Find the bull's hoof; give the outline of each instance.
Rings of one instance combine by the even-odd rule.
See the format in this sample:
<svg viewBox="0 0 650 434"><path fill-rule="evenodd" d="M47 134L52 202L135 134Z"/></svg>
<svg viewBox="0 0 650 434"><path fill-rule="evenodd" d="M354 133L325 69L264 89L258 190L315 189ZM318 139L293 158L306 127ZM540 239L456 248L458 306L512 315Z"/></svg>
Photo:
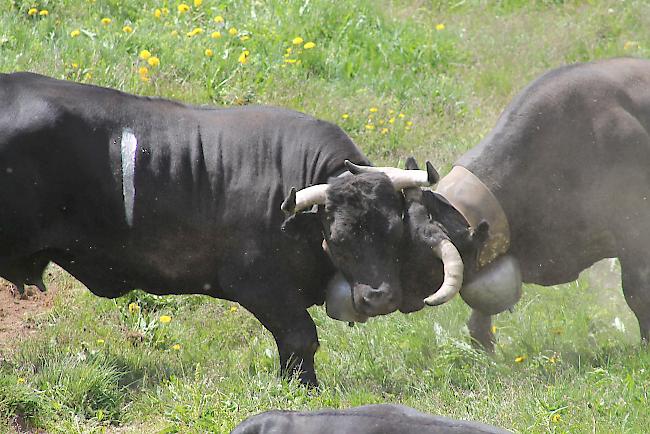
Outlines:
<svg viewBox="0 0 650 434"><path fill-rule="evenodd" d="M477 338L472 338L472 344L473 348L479 351L483 351L490 355L494 355L495 351L494 338L491 338L478 340Z"/></svg>

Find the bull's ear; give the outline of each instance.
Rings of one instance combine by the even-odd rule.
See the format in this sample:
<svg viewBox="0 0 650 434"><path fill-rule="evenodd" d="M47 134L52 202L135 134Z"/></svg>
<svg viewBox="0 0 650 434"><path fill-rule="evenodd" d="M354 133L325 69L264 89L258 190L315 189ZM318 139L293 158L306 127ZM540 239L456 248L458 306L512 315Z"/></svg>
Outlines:
<svg viewBox="0 0 650 434"><path fill-rule="evenodd" d="M295 240L301 239L309 241L321 243L323 237L322 235L320 218L316 212L303 212L297 214L291 215L285 219L281 227L283 234Z"/></svg>
<svg viewBox="0 0 650 434"><path fill-rule="evenodd" d="M489 232L489 224L486 220L482 220L475 229L472 230L471 236L471 240L479 244L483 244L487 240Z"/></svg>

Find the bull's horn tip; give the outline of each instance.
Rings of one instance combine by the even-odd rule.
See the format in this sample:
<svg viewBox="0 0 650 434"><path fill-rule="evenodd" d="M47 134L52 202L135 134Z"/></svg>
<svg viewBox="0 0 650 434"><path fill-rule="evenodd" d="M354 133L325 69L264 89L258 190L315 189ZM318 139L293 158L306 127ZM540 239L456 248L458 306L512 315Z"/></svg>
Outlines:
<svg viewBox="0 0 650 434"><path fill-rule="evenodd" d="M281 210L287 214L291 214L294 212L296 205L296 188L292 186L288 195L281 205Z"/></svg>
<svg viewBox="0 0 650 434"><path fill-rule="evenodd" d="M430 184L433 185L437 184L440 178L438 173L430 161L427 160L426 163L427 179Z"/></svg>
<svg viewBox="0 0 650 434"><path fill-rule="evenodd" d="M419 168L416 160L413 156L409 156L406 160L405 165L406 170L418 170Z"/></svg>
<svg viewBox="0 0 650 434"><path fill-rule="evenodd" d="M346 159L344 162L344 163L346 167L351 173L356 174L359 172L359 166L358 166L350 161L351 160Z"/></svg>
<svg viewBox="0 0 650 434"><path fill-rule="evenodd" d="M431 306L436 306L442 304L441 302L436 300L432 297L428 297L423 300L426 305Z"/></svg>

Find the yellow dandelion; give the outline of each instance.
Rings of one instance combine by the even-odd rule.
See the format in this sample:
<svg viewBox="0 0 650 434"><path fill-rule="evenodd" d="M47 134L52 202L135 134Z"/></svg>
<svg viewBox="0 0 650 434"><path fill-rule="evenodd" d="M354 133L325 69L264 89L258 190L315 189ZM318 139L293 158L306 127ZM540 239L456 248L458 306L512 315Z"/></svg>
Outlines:
<svg viewBox="0 0 650 434"><path fill-rule="evenodd" d="M305 44L304 44L303 48L306 49L311 49L315 47L316 45L315 43L310 41Z"/></svg>
<svg viewBox="0 0 650 434"><path fill-rule="evenodd" d="M244 50L240 55L238 58L239 63L241 64L245 64L248 62L248 58L250 54L251 53L247 50Z"/></svg>
<svg viewBox="0 0 650 434"><path fill-rule="evenodd" d="M101 19L102 26L103 25L107 25L111 23L112 21L112 19L107 17L105 17Z"/></svg>
<svg viewBox="0 0 650 434"><path fill-rule="evenodd" d="M79 29L76 29L70 32L70 36L74 38L80 36L81 33Z"/></svg>
<svg viewBox="0 0 650 434"><path fill-rule="evenodd" d="M299 45L303 44L304 41L302 37L298 36L299 37L295 37L292 41L293 45Z"/></svg>
<svg viewBox="0 0 650 434"><path fill-rule="evenodd" d="M158 67L160 65L160 61L158 57L155 56L151 56L151 57L147 59L147 62L150 66L154 67Z"/></svg>
<svg viewBox="0 0 650 434"><path fill-rule="evenodd" d="M137 303L133 302L128 305L128 309L130 313L134 313L140 311L140 307Z"/></svg>
<svg viewBox="0 0 650 434"><path fill-rule="evenodd" d="M493 334L496 333L497 328L494 324L491 328L491 331Z"/></svg>
<svg viewBox="0 0 650 434"><path fill-rule="evenodd" d="M211 33L211 38L216 39L221 38L222 36L220 32L218 31L216 31Z"/></svg>
<svg viewBox="0 0 650 434"><path fill-rule="evenodd" d="M223 17L224 16L218 15L213 18L213 20L214 22L219 24L224 22L225 21Z"/></svg>
<svg viewBox="0 0 650 434"><path fill-rule="evenodd" d="M240 37L240 41L245 42L249 40L250 38L250 36L248 35L243 35Z"/></svg>
<svg viewBox="0 0 650 434"><path fill-rule="evenodd" d="M347 113L343 113L345 114L342 114L341 118L343 119L347 119L349 118L349 114Z"/></svg>
<svg viewBox="0 0 650 434"><path fill-rule="evenodd" d="M206 49L205 49L204 53L206 57L212 57L213 55L214 54L212 49L208 48Z"/></svg>
<svg viewBox="0 0 650 434"><path fill-rule="evenodd" d="M155 18L160 18L162 15L162 10L158 8L156 9L155 9L153 14Z"/></svg>
<svg viewBox="0 0 650 434"><path fill-rule="evenodd" d="M26 381L26 379L22 377L20 377L17 379L17 383L20 384L24 384Z"/></svg>
<svg viewBox="0 0 650 434"><path fill-rule="evenodd" d="M168 15L169 13L169 9L165 7L163 7L162 10L161 9L163 15Z"/></svg>
<svg viewBox="0 0 650 434"><path fill-rule="evenodd" d="M180 344L175 344L170 348L175 351L179 351L181 348Z"/></svg>
<svg viewBox="0 0 650 434"><path fill-rule="evenodd" d="M285 63L290 64L294 64L298 61L295 59L290 59L288 58L284 60Z"/></svg>
<svg viewBox="0 0 650 434"><path fill-rule="evenodd" d="M90 72L86 72L88 73L84 74L84 79L86 80L90 80L92 78L92 74Z"/></svg>
<svg viewBox="0 0 650 434"><path fill-rule="evenodd" d="M379 109L375 107L371 107L369 110L369 112L374 113L376 113L378 110Z"/></svg>
<svg viewBox="0 0 650 434"><path fill-rule="evenodd" d="M445 29L445 25L444 23L440 23L435 26L435 27L437 31L441 31Z"/></svg>
<svg viewBox="0 0 650 434"><path fill-rule="evenodd" d="M557 423L561 421L561 415L558 413L556 413L551 416L551 420L553 423Z"/></svg>
<svg viewBox="0 0 650 434"><path fill-rule="evenodd" d="M365 127L368 130L374 130L375 126L371 124L366 124Z"/></svg>
<svg viewBox="0 0 650 434"><path fill-rule="evenodd" d="M407 127L409 127L413 125L413 122L411 121L407 121L406 124Z"/></svg>
<svg viewBox="0 0 650 434"><path fill-rule="evenodd" d="M127 25L125 25L122 29L123 32L129 34L133 32L133 28L131 26Z"/></svg>
<svg viewBox="0 0 650 434"><path fill-rule="evenodd" d="M233 36L237 35L238 32L237 28L233 27L231 27L228 31L229 35Z"/></svg>
<svg viewBox="0 0 650 434"><path fill-rule="evenodd" d="M231 306L229 310L233 313L237 311L239 309L235 306Z"/></svg>
<svg viewBox="0 0 650 434"><path fill-rule="evenodd" d="M28 16L34 16L38 14L38 9L34 8L30 8L27 13L28 13Z"/></svg>
<svg viewBox="0 0 650 434"><path fill-rule="evenodd" d="M380 132L385 135L386 134L390 131L389 130L388 128L382 128Z"/></svg>
<svg viewBox="0 0 650 434"><path fill-rule="evenodd" d="M166 324L170 323L172 319L170 316L166 315L162 315L159 319L159 320L162 324Z"/></svg>
<svg viewBox="0 0 650 434"><path fill-rule="evenodd" d="M152 54L151 53L150 51L145 49L146 50L142 50L139 54L139 57L144 60L146 60L150 58Z"/></svg>
<svg viewBox="0 0 650 434"><path fill-rule="evenodd" d="M138 68L138 74L141 75L147 75L149 71L147 67L146 66L142 66Z"/></svg>
<svg viewBox="0 0 650 434"><path fill-rule="evenodd" d="M525 361L527 357L528 356L522 355L520 356L518 356L514 359L515 363L521 363Z"/></svg>
<svg viewBox="0 0 650 434"><path fill-rule="evenodd" d="M548 360L549 363L554 364L558 361L557 360L555 356L551 356Z"/></svg>
<svg viewBox="0 0 650 434"><path fill-rule="evenodd" d="M47 17L49 15L49 11L45 9L38 12L39 16Z"/></svg>
<svg viewBox="0 0 650 434"><path fill-rule="evenodd" d="M97 339L97 341L96 341L98 345L102 345L106 342L105 341L104 339Z"/></svg>
<svg viewBox="0 0 650 434"><path fill-rule="evenodd" d="M288 54L292 53L293 50L292 47L288 47L286 50L287 55Z"/></svg>
<svg viewBox="0 0 650 434"><path fill-rule="evenodd" d="M638 45L638 43L634 41L626 41L623 47L623 49L627 51L637 47Z"/></svg>
<svg viewBox="0 0 650 434"><path fill-rule="evenodd" d="M204 0L194 0L193 2L194 6L198 8L199 7L202 5L203 1Z"/></svg>
<svg viewBox="0 0 650 434"><path fill-rule="evenodd" d="M406 116L402 113L399 113L398 116L398 118L402 119L403 118Z"/></svg>
<svg viewBox="0 0 650 434"><path fill-rule="evenodd" d="M393 124L395 121L395 117L391 117L388 121L389 124Z"/></svg>
<svg viewBox="0 0 650 434"><path fill-rule="evenodd" d="M140 77L141 81L145 82L149 82L150 81L150 77L147 75L140 75Z"/></svg>
<svg viewBox="0 0 650 434"><path fill-rule="evenodd" d="M71 62L71 66L73 69L77 69L79 68L79 64L75 62L73 62L72 64Z"/></svg>
<svg viewBox="0 0 650 434"><path fill-rule="evenodd" d="M187 4L183 3L182 3L178 5L177 9L180 14L183 14L189 11L190 9L190 8Z"/></svg>

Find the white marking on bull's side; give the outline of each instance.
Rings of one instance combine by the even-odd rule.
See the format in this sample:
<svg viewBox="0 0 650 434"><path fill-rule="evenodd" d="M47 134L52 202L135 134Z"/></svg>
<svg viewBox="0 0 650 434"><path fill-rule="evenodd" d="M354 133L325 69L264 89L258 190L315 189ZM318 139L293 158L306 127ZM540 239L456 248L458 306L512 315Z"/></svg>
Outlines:
<svg viewBox="0 0 650 434"><path fill-rule="evenodd" d="M123 189L124 204L126 220L129 226L133 226L133 215L135 195L134 175L135 173L135 162L137 146L137 140L131 129L124 129L122 133L121 144L122 185Z"/></svg>

